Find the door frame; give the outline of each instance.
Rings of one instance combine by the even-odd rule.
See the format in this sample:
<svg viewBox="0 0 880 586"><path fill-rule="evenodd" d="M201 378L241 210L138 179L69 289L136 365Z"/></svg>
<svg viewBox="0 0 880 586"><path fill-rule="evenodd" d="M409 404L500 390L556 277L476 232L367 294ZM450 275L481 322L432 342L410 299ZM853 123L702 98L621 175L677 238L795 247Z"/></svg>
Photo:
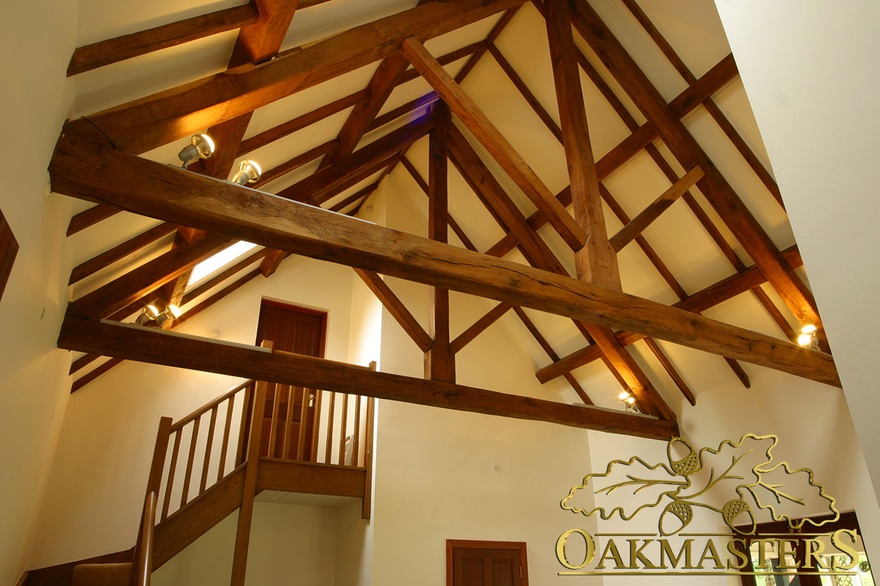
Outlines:
<svg viewBox="0 0 880 586"><path fill-rule="evenodd" d="M748 560L746 568L751 569L753 561L751 556L750 547L752 541L761 539L763 535L784 534L791 531L787 521L760 523L756 525L754 535L743 536L746 542L745 549L740 551L745 554ZM821 527L822 532L831 532L841 529L855 529L864 542L859 525L857 516L855 512L844 512L837 515L837 519L832 521L833 515L820 516L812 518L817 522L827 520ZM802 575L797 572L791 575L799 575L799 583L805 586L821 585L820 577L813 575ZM741 574L740 578L743 586L755 586L757 582L757 576Z"/></svg>
<svg viewBox="0 0 880 586"><path fill-rule="evenodd" d="M485 541L477 540L469 540L447 539L446 543L447 577L446 582L447 586L453 586L453 549L476 549L480 550L491 549L511 551L515 551L519 553L520 566L522 570L522 586L528 586L527 543L525 542Z"/></svg>

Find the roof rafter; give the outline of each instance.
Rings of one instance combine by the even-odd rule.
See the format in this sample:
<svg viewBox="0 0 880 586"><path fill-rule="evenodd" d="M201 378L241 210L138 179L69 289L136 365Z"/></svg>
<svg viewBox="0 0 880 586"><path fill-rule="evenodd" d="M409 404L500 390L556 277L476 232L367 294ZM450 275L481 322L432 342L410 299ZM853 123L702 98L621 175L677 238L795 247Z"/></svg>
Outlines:
<svg viewBox="0 0 880 586"><path fill-rule="evenodd" d="M573 250L580 250L587 239L584 231L554 196L533 170L472 100L417 39L411 37L403 41L401 49L407 58L502 167L531 200L533 204L547 216L548 221Z"/></svg>
<svg viewBox="0 0 880 586"><path fill-rule="evenodd" d="M93 124L119 148L134 153L141 153L189 135L210 125L234 118L280 99L384 58L393 53L404 39L414 36L429 39L519 5L526 0L456 0L448 2L431 2L352 29L319 42L283 52L274 60L252 67L246 66L214 75L90 116L90 122L82 119L71 121L65 125L68 130L87 128Z"/></svg>
<svg viewBox="0 0 880 586"><path fill-rule="evenodd" d="M804 324L821 325L813 296L801 280L787 264L767 234L743 203L730 185L682 123L669 109L659 93L592 8L585 3L572 3L572 19L575 27L625 89L646 117L655 127L665 143L686 168L701 166L706 174L698 183L702 191L727 225L763 272L797 319Z"/></svg>
<svg viewBox="0 0 880 586"><path fill-rule="evenodd" d="M766 277L754 266L707 287L672 306L688 311L699 313L753 289L768 281ZM545 382L562 375L601 357L594 347L587 347L576 351L546 367L540 369L536 374L540 382ZM802 261L797 249L793 248L785 251L784 256L793 268L802 267ZM622 344L628 345L642 339L643 335L620 331L617 335Z"/></svg>

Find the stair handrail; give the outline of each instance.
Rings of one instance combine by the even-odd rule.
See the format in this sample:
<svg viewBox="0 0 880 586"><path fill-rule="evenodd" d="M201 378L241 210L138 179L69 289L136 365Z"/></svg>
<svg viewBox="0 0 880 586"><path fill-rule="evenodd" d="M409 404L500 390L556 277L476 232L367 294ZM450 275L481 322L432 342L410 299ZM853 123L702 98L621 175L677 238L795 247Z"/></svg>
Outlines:
<svg viewBox="0 0 880 586"><path fill-rule="evenodd" d="M223 395L218 397L189 414L172 425L170 432L178 431L187 424L193 421L221 404L232 396L254 384L254 380L249 379L243 381L239 384L231 389Z"/></svg>
<svg viewBox="0 0 880 586"><path fill-rule="evenodd" d="M151 579L156 515L158 499L158 493L151 490L146 497L138 542L135 548L135 556L132 571L131 586L149 586Z"/></svg>

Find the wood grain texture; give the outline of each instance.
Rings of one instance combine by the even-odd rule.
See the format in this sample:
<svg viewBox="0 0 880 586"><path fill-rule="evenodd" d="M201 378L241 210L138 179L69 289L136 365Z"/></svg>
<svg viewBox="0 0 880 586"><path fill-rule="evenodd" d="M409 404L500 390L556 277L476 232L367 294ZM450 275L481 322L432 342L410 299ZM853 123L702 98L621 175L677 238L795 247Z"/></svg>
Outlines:
<svg viewBox="0 0 880 586"><path fill-rule="evenodd" d="M258 489L314 494L356 497L362 498L365 490L365 469L287 460L277 460L262 458L259 462L256 484Z"/></svg>
<svg viewBox="0 0 880 586"><path fill-rule="evenodd" d="M449 200L448 185L448 140L450 128L452 125L450 109L443 103L439 103L433 109L434 127L429 137L428 183L429 187L428 222L428 238L441 243L448 243L448 204ZM428 332L434 342L424 358L425 376L429 379L455 382L455 356L450 345L450 299L448 289L436 286L431 288L431 293Z"/></svg>
<svg viewBox="0 0 880 586"><path fill-rule="evenodd" d="M640 234L655 220L679 198L686 193L703 175L702 168L696 167L687 173L628 223L609 240L615 251L619 251Z"/></svg>
<svg viewBox="0 0 880 586"><path fill-rule="evenodd" d="M766 278L757 268L753 266L718 282L674 304L673 306L688 311L699 313L753 289L766 282ZM601 354L596 347L590 346L574 352L537 371L536 375L541 382L546 382L600 358ZM783 252L784 256L794 269L803 265L798 250L794 247ZM633 343L644 338L643 335L618 331L617 336L621 343L625 345ZM742 379L741 375L737 373L738 378ZM740 370L737 365L734 370Z"/></svg>
<svg viewBox="0 0 880 586"><path fill-rule="evenodd" d="M434 341L404 304L377 273L354 268L357 274L402 328L423 352L428 352Z"/></svg>
<svg viewBox="0 0 880 586"><path fill-rule="evenodd" d="M616 252L608 241L601 196L599 190L597 170L591 142L585 104L576 55L578 51L574 42L567 0L545 0L546 20L550 51L563 143L571 189L573 213L576 221L588 236L585 246L575 252L575 264L578 278L594 284L618 291L622 290Z"/></svg>
<svg viewBox="0 0 880 586"><path fill-rule="evenodd" d="M577 29L652 124L678 161L686 168L701 167L706 174L697 184L712 206L768 279L799 322L819 325L821 321L812 295L801 279L787 264L767 233L754 217L684 125L668 107L660 94L593 9L585 3L572 3L572 19Z"/></svg>
<svg viewBox="0 0 880 586"><path fill-rule="evenodd" d="M540 270L392 230L224 182L163 165L67 134L60 140L50 166L53 187L61 194L101 198L137 213L282 250L519 305L613 328L636 332L824 382L840 385L831 356L809 351L790 343L689 313L682 310Z"/></svg>
<svg viewBox="0 0 880 586"><path fill-rule="evenodd" d="M150 29L79 47L74 51L67 69L68 77L145 54L241 27L257 21L260 14L251 2L243 5L198 16Z"/></svg>
<svg viewBox="0 0 880 586"><path fill-rule="evenodd" d="M529 198L535 206L545 214L549 222L570 247L576 251L581 249L586 241L586 236L583 230L555 197L523 158L492 123L472 98L465 93L462 89L416 38L408 38L401 45L401 51L463 123L474 135L511 178Z"/></svg>
<svg viewBox="0 0 880 586"><path fill-rule="evenodd" d="M279 351L270 352L254 347L220 342L210 339L182 335L162 330L108 322L101 322L68 316L64 322L59 340L60 347L78 351L106 353L126 359L272 381L279 383L373 397L428 406L550 423L667 440L678 432L675 422L624 413L570 405L454 384L373 371L367 368Z"/></svg>
<svg viewBox="0 0 880 586"><path fill-rule="evenodd" d="M176 512L157 525L154 541L153 566L154 571L169 561L182 550L238 508L241 504L244 481L244 467L233 472L192 501L183 509Z"/></svg>
<svg viewBox="0 0 880 586"><path fill-rule="evenodd" d="M391 55L401 41L414 35L424 39L430 39L523 3L525 0L459 0L454 2L431 2L349 30L321 41L281 53L276 59L257 66L245 66L210 76L89 116L90 120L115 142L118 148L134 153L141 153L243 114ZM67 123L66 128L71 129L91 124L82 118Z"/></svg>

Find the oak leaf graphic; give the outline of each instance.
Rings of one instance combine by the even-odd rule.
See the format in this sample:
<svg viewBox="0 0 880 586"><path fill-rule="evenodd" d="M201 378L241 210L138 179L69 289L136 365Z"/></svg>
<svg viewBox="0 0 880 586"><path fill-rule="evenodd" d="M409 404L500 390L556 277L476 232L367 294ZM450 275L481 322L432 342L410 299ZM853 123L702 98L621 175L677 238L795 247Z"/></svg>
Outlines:
<svg viewBox="0 0 880 586"><path fill-rule="evenodd" d="M652 465L637 457L610 462L603 473L587 475L580 486L573 487L561 503L563 509L589 516L597 514L605 521L617 516L627 522L646 509L664 505L657 524L661 535L675 535L693 520L696 508L708 509L721 515L726 525L740 534L753 534L755 530L755 512L759 509L769 510L775 520L787 520L793 530L803 525L804 520L794 520L799 516L778 511L784 506L803 507L808 497L814 502L826 503L836 519L839 515L834 502L814 480L812 471L805 468L792 470L786 462L775 463L772 451L779 439L772 435L745 434L737 443L726 439L715 449L706 447L696 451L682 438L673 438L667 445L667 462ZM687 450L684 456L678 456L682 449Z"/></svg>

